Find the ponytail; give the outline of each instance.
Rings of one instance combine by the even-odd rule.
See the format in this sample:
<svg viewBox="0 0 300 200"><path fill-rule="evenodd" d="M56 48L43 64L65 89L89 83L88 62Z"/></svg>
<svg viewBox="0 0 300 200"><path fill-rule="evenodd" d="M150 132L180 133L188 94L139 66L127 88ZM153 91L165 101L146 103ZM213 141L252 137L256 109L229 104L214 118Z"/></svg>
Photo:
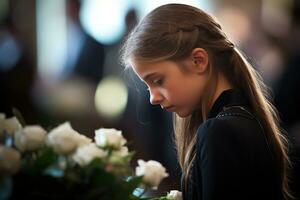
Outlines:
<svg viewBox="0 0 300 200"><path fill-rule="evenodd" d="M236 48L234 49L231 61L234 73L231 75L235 77L230 80L235 79L235 85L239 87L250 101L251 106L254 112L263 126L265 130L266 137L273 148L273 152L274 151L279 172L280 172L280 176L282 187L283 192L286 199L292 199L294 198L289 189L289 171L291 166L291 162L288 156L288 152L289 148L287 139L282 133L279 127L279 117L276 108L272 105L268 87L264 83L261 76L259 74L251 65L247 60L243 54Z"/></svg>

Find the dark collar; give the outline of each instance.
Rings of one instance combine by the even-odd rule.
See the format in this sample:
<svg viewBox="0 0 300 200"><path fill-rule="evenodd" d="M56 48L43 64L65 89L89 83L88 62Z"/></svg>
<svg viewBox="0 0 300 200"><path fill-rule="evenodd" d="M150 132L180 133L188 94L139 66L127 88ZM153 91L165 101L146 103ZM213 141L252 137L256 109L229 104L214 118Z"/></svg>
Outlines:
<svg viewBox="0 0 300 200"><path fill-rule="evenodd" d="M213 118L217 116L219 112L221 112L222 111L224 107L235 106L244 106L248 107L249 104L247 100L242 93L242 92L236 89L230 89L222 92L218 98L217 98L212 107L212 108L209 113L208 118Z"/></svg>

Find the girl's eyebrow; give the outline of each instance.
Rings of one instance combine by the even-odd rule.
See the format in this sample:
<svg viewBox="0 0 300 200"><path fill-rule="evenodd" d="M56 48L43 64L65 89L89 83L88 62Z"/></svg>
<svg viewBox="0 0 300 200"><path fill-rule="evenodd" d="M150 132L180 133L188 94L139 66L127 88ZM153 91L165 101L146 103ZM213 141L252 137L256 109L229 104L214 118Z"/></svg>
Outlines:
<svg viewBox="0 0 300 200"><path fill-rule="evenodd" d="M144 79L145 81L151 77L159 73L155 72L154 73L150 73L143 77L143 81Z"/></svg>

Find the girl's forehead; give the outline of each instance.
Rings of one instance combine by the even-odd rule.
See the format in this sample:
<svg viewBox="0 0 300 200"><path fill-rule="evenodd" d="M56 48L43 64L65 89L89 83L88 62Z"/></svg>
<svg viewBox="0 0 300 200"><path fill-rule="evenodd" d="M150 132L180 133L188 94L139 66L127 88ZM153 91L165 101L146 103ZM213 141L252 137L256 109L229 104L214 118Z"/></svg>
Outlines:
<svg viewBox="0 0 300 200"><path fill-rule="evenodd" d="M134 62L131 62L132 66L134 69L135 70L146 73L147 72L162 72L168 69L169 68L175 67L177 65L174 62L168 61L149 62L136 61L132 61Z"/></svg>
<svg viewBox="0 0 300 200"><path fill-rule="evenodd" d="M141 78L143 78L150 74L158 74L156 75L165 74L171 74L180 72L183 73L187 73L185 72L189 71L189 67L186 65L188 64L183 61L177 61L179 62L167 60L162 60L164 61L151 62L135 61L131 62L131 66L137 75Z"/></svg>
<svg viewBox="0 0 300 200"><path fill-rule="evenodd" d="M156 73L160 71L160 68L155 65L148 63L140 62L134 61L136 62L131 62L131 66L133 70L142 80L146 80L151 74Z"/></svg>
<svg viewBox="0 0 300 200"><path fill-rule="evenodd" d="M133 61L132 63L131 61L131 65L134 71L142 80L146 80L152 76L155 75L161 75L167 73L173 67L177 67L173 65L175 65L176 64L169 61L150 62Z"/></svg>

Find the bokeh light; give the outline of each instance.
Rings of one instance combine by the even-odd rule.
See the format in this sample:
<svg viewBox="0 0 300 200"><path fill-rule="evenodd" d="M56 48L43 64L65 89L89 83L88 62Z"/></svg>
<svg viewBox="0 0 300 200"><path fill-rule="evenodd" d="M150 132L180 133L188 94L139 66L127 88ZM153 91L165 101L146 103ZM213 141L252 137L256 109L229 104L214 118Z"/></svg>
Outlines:
<svg viewBox="0 0 300 200"><path fill-rule="evenodd" d="M239 44L247 39L250 33L251 25L250 20L246 13L241 11L241 10L236 7L225 7L218 13L217 18L220 19L221 24L224 31L230 39L231 40L238 44ZM237 30L237 27L239 31L235 31Z"/></svg>
<svg viewBox="0 0 300 200"><path fill-rule="evenodd" d="M83 25L86 31L98 41L104 44L108 44L113 43L119 40L123 36L125 29L125 25L124 20L126 13L129 8L129 0L116 0L112 1L102 0L86 0L82 2L82 8L80 16Z"/></svg>
<svg viewBox="0 0 300 200"><path fill-rule="evenodd" d="M34 100L40 109L57 116L78 116L87 114L92 113L94 108L93 104L94 86L87 81L83 79L78 78L74 78L45 85L45 83L38 83L34 89L33 94Z"/></svg>
<svg viewBox="0 0 300 200"><path fill-rule="evenodd" d="M46 81L51 81L59 79L64 75L64 67L66 55L67 51L66 52L67 44L66 45L67 38L66 21L65 6L65 2L60 0L45 0L41 1L37 1L37 36L38 70L40 76Z"/></svg>
<svg viewBox="0 0 300 200"><path fill-rule="evenodd" d="M113 1L99 0L86 0L82 2L82 8L80 16L83 25L86 31L93 37L100 42L104 44L111 44L119 41L122 37L126 29L124 20L126 15L128 11L132 8L136 9L139 17L143 17L149 12L153 9L164 4L171 3L180 3L192 5L200 8L207 11L211 11L212 8L211 3L203 0L162 0L158 1L148 0L139 1L135 0L117 0Z"/></svg>
<svg viewBox="0 0 300 200"><path fill-rule="evenodd" d="M125 110L127 104L128 98L128 92L127 88L121 79L111 76L107 76L109 77L104 78L99 84L96 90L95 97L95 105L97 110L101 116L111 119L114 119L120 117Z"/></svg>

